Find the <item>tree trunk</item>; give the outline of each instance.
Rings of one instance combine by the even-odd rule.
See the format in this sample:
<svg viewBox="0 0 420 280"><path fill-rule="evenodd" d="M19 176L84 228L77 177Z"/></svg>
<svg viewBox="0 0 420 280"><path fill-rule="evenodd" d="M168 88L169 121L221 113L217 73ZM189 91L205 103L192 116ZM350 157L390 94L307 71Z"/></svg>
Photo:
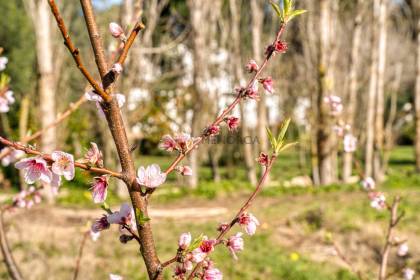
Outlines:
<svg viewBox="0 0 420 280"><path fill-rule="evenodd" d="M378 27L377 27L379 16L379 10L380 0L374 0L373 7L372 39L371 52L370 80L369 88L369 92L367 102L366 132L365 162L365 176L369 177L373 176L374 147L375 135L375 109L377 100L376 96L377 92L378 76L377 67L378 69L378 50L377 46L378 38L377 34L378 32Z"/></svg>
<svg viewBox="0 0 420 280"><path fill-rule="evenodd" d="M334 147L335 143L331 128L331 118L327 109L324 103L324 99L329 93L331 85L331 71L328 70L331 65L330 57L331 47L331 0L320 0L320 29L318 77L318 94L317 98L318 114L317 145L319 171L320 179L320 183L324 185L333 183L335 180L335 164Z"/></svg>
<svg viewBox="0 0 420 280"><path fill-rule="evenodd" d="M232 62L234 70L235 76L235 83L239 83L244 80L242 68L243 68L241 61L241 51L240 46L241 42L239 29L240 25L240 10L238 10L237 0L229 0L229 4L231 17L231 27L232 49L233 47L232 56ZM254 186L257 182L255 167L255 159L252 147L252 143L247 143L246 139L250 138L250 132L247 126L245 121L244 106L243 102L240 103L241 125L240 130L242 139L244 140L243 149L246 171L249 182ZM252 38L254 42L257 38ZM265 134L265 124L264 127L264 136ZM259 104L264 101L260 100ZM253 36L254 34L254 27L253 29ZM260 126L258 123L258 130ZM260 137L260 144L262 140Z"/></svg>
<svg viewBox="0 0 420 280"><path fill-rule="evenodd" d="M358 0L357 4L357 8L356 16L354 21L353 36L351 56L349 64L350 65L349 78L349 88L348 99L346 104L347 106L346 123L354 130L353 126L355 118L355 113L357 98L357 94L359 85L358 80L358 72L360 64L360 46L361 40L363 4L364 0ZM344 153L343 162L343 173L342 177L344 182L348 183L352 173L353 157L353 153Z"/></svg>
<svg viewBox="0 0 420 280"><path fill-rule="evenodd" d="M375 124L375 136L374 159L374 164L373 168L374 174L375 179L382 181L384 176L383 164L383 160L382 156L384 143L384 116L385 82L386 58L387 25L387 0L381 0L379 6L379 30L378 53L378 75L376 99L377 99L376 108L375 115L376 113Z"/></svg>
<svg viewBox="0 0 420 280"><path fill-rule="evenodd" d="M415 147L416 163L416 168L417 172L420 172L420 16L418 16L417 23L417 57L416 76L415 97L415 105L416 119L415 117L416 125L416 143Z"/></svg>

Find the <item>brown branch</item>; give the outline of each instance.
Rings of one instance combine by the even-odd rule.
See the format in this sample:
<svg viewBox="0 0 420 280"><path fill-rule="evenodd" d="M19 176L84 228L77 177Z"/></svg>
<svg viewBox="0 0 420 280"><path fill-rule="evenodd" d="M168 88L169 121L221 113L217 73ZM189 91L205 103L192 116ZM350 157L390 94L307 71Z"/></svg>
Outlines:
<svg viewBox="0 0 420 280"><path fill-rule="evenodd" d="M15 261L9 246L5 230L3 217L4 213L4 209L0 209L0 245L4 260L8 273L12 280L23 280L23 278L18 266L17 267L16 261Z"/></svg>
<svg viewBox="0 0 420 280"><path fill-rule="evenodd" d="M191 151L199 146L199 144L203 142L207 137L203 131L203 133L186 152L179 154L174 161L173 161L165 172L167 174L171 173L176 167L178 163L182 161ZM211 125L216 126L220 124L224 119L240 102L242 97L240 92L234 100L216 119ZM262 72L268 63L268 62L273 55L273 52L268 52L262 64L259 69L252 77L248 83L245 89L246 90L250 89L259 76ZM274 49L275 44L281 37L285 29L286 25L285 23L282 23L277 33L276 38L271 45ZM149 191L149 193L153 193L154 189Z"/></svg>
<svg viewBox="0 0 420 280"><path fill-rule="evenodd" d="M50 154L45 154L39 151L32 148L16 142L13 142L5 138L0 136L0 143L1 143L6 146L19 150L23 151L27 154L40 156L45 160L48 162L53 162L53 160ZM104 175L109 175L120 179L124 176L120 173L116 172L103 168L93 167L86 164L78 163L80 162L76 162L74 163L75 167L86 170L93 173Z"/></svg>
<svg viewBox="0 0 420 280"><path fill-rule="evenodd" d="M87 238L90 234L90 231L87 231L83 233L83 235L82 240L80 244L79 251L76 261L75 269L74 271L73 280L77 280L80 269L80 264L83 254L83 250L85 246Z"/></svg>
<svg viewBox="0 0 420 280"><path fill-rule="evenodd" d="M387 276L386 270L388 265L388 259L391 248L393 243L392 238L394 228L396 227L402 216L398 214L398 208L400 200L400 196L396 196L392 204L388 209L390 212L390 219L388 228L384 247L382 252L382 256L379 273L378 279L381 280L385 280Z"/></svg>
<svg viewBox="0 0 420 280"><path fill-rule="evenodd" d="M239 217L252 205L252 203L260 191L261 191L264 184L268 176L277 157L276 155L272 155L269 163L266 167L264 172L257 185L254 191L240 209L226 228L222 231L220 233L216 239L216 245L222 244L222 240L223 238L229 231L238 221ZM201 262L200 261L194 268L187 279L189 280L193 279L200 266Z"/></svg>
<svg viewBox="0 0 420 280"><path fill-rule="evenodd" d="M17 142L24 144L25 144L38 138L47 130L56 126L67 118L83 104L87 101L83 94L75 103L71 103L68 109L59 115L56 120L42 129L39 130L31 135L22 138ZM0 156L0 160L11 153L14 150L10 149L5 149L1 151Z"/></svg>
<svg viewBox="0 0 420 280"><path fill-rule="evenodd" d="M95 80L84 65L81 58L79 51L74 45L71 39L64 22L62 18L58 8L54 0L48 0L50 7L55 19L64 39L64 43L69 50L72 55L77 66L86 79L92 86L97 93L106 101L109 101L111 98L102 88Z"/></svg>

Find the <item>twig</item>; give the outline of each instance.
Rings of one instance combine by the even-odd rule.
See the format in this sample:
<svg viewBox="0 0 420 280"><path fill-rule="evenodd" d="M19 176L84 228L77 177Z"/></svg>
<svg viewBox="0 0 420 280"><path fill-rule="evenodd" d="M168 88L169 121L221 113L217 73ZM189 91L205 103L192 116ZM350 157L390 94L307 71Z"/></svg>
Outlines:
<svg viewBox="0 0 420 280"><path fill-rule="evenodd" d="M51 10L56 20L58 26L61 32L64 39L64 43L69 50L73 57L75 61L77 66L86 79L92 86L96 92L98 94L106 101L110 101L111 98L102 88L95 80L84 65L80 56L79 50L75 47L72 41L56 4L54 0L48 0Z"/></svg>
<svg viewBox="0 0 420 280"><path fill-rule="evenodd" d="M19 143L15 142L13 142L7 139L0 136L0 143L18 150L24 151L27 154L40 156L45 160L48 162L52 162L53 160L50 154L45 154L39 151ZM74 163L75 167L86 170L90 172L99 174L108 175L121 179L124 176L120 173L116 172L103 168L93 167L86 164L78 163L80 162L76 162Z"/></svg>
<svg viewBox="0 0 420 280"><path fill-rule="evenodd" d="M80 244L78 256L77 256L75 268L74 273L73 280L77 280L80 269L80 263L82 258L83 252L83 250L85 246L87 238L90 234L90 231L85 231L83 234L82 240Z"/></svg>
<svg viewBox="0 0 420 280"><path fill-rule="evenodd" d="M128 231L139 244L141 244L141 242L139 236L134 232L130 226L128 226L124 225L123 227Z"/></svg>
<svg viewBox="0 0 420 280"><path fill-rule="evenodd" d="M87 101L83 94L75 103L71 103L68 109L59 115L59 117L53 122L42 129L39 130L31 135L22 138L17 142L24 144L34 140L41 136L47 130L56 126L67 118L83 104ZM13 149L4 149L0 154L0 160L11 153Z"/></svg>
<svg viewBox="0 0 420 280"><path fill-rule="evenodd" d="M270 161L263 174L254 191L240 209L226 228L222 231L220 233L216 239L216 241L215 245L220 245L223 238L229 231L238 221L239 217L252 205L252 203L260 191L261 191L264 184L268 176L277 157L276 155L272 155ZM193 279L200 266L201 262L200 261L194 268L187 279L189 280Z"/></svg>
<svg viewBox="0 0 420 280"><path fill-rule="evenodd" d="M385 244L383 249L381 262L378 279L381 280L385 280L387 276L386 271L388 263L388 259L391 247L392 247L392 237L393 231L396 226L400 220L402 216L398 216L398 206L400 201L400 197L398 196L394 198L393 204L389 207L390 215L390 219L388 228L386 238Z"/></svg>
<svg viewBox="0 0 420 280"><path fill-rule="evenodd" d="M0 208L0 245L1 249L8 272L12 280L23 280L23 278L19 268L16 263L13 256L9 246L4 226L4 221L3 219L4 211L5 210Z"/></svg>
<svg viewBox="0 0 420 280"><path fill-rule="evenodd" d="M364 280L364 278L359 270L356 269L354 265L350 261L342 252L338 245L333 241L332 240L332 244L336 252L338 257L343 261L360 280Z"/></svg>
<svg viewBox="0 0 420 280"><path fill-rule="evenodd" d="M176 167L178 163L184 159L186 155L190 153L194 149L204 140L208 137L203 133L188 150L183 153L180 153L177 157L171 164L165 172L167 174L171 173ZM238 93L237 97L234 100L216 119L211 125L216 126L220 124L224 119L240 102L242 97L241 93ZM251 88L254 82L255 82L266 66L268 62L273 55L273 52L268 52L262 64L257 72L253 76L248 83L245 89L245 91ZM277 33L276 38L272 44L273 48L275 44L280 39L285 29L286 25L285 23L282 23Z"/></svg>

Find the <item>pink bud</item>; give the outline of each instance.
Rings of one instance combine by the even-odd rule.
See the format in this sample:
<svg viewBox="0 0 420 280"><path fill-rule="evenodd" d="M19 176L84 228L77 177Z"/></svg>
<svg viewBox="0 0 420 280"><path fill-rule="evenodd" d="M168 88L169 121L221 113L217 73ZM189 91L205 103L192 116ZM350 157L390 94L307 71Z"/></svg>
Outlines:
<svg viewBox="0 0 420 280"><path fill-rule="evenodd" d="M237 259L236 252L241 251L244 249L244 242L242 238L242 233L240 232L235 235L230 237L228 240L226 245L229 249L235 259Z"/></svg>
<svg viewBox="0 0 420 280"><path fill-rule="evenodd" d="M274 92L273 85L273 81L271 77L269 76L270 77L260 79L260 84L261 82L263 86L266 91L267 92L272 94Z"/></svg>
<svg viewBox="0 0 420 280"><path fill-rule="evenodd" d="M255 60L251 59L253 60L250 60L246 66L246 69L249 73L256 72L259 70L259 67Z"/></svg>
<svg viewBox="0 0 420 280"><path fill-rule="evenodd" d="M109 25L109 30L111 34L114 38L120 38L124 33L124 31L120 25L114 22L111 22Z"/></svg>
<svg viewBox="0 0 420 280"><path fill-rule="evenodd" d="M250 87L245 91L245 96L251 99L258 100L259 100L258 85L257 81L254 81Z"/></svg>
<svg viewBox="0 0 420 280"><path fill-rule="evenodd" d="M121 64L119 63L117 63L113 65L111 71L112 71L117 74L120 74L123 70L123 68Z"/></svg>
<svg viewBox="0 0 420 280"><path fill-rule="evenodd" d="M249 213L244 213L238 218L238 222L249 236L255 234L257 226L261 225L260 224L256 217L253 215Z"/></svg>
<svg viewBox="0 0 420 280"><path fill-rule="evenodd" d="M287 51L288 47L287 43L279 40L275 43L275 51L279 53L285 53Z"/></svg>
<svg viewBox="0 0 420 280"><path fill-rule="evenodd" d="M213 136L218 135L220 131L220 127L216 125L212 125L208 127L205 132L206 136Z"/></svg>
<svg viewBox="0 0 420 280"><path fill-rule="evenodd" d="M190 233L184 233L180 235L178 244L180 249L184 250L188 248L191 243L192 238Z"/></svg>
<svg viewBox="0 0 420 280"><path fill-rule="evenodd" d="M163 136L159 145L159 148L166 151L170 152L174 151L177 147L177 143L170 135L167 135Z"/></svg>
<svg viewBox="0 0 420 280"><path fill-rule="evenodd" d="M263 166L267 166L269 163L269 157L268 155L264 153L260 153L259 157L257 158L257 162Z"/></svg>
<svg viewBox="0 0 420 280"><path fill-rule="evenodd" d="M229 116L225 118L225 122L227 123L229 131L233 131L237 129L239 125L239 118L233 116Z"/></svg>
<svg viewBox="0 0 420 280"><path fill-rule="evenodd" d="M222 232L224 232L229 226L229 224L227 223L223 223L219 224L219 225L217 229L217 231Z"/></svg>

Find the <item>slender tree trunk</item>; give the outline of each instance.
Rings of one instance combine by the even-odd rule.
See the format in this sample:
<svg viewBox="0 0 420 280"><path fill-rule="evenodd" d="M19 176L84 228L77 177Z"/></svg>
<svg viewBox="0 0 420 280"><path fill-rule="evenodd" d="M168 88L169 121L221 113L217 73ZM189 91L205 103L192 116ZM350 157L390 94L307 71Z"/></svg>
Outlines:
<svg viewBox="0 0 420 280"><path fill-rule="evenodd" d="M320 0L320 39L318 77L318 94L317 98L318 114L317 146L320 181L321 184L330 184L334 182L335 167L334 162L334 139L331 127L331 118L327 109L324 103L324 97L328 96L331 84L331 80L329 68L331 63L329 58L331 47L331 4L331 0Z"/></svg>
<svg viewBox="0 0 420 280"><path fill-rule="evenodd" d="M364 0L358 0L357 4L357 8L356 16L354 21L353 36L351 56L349 64L350 65L349 78L349 89L347 106L346 123L350 125L353 130L353 126L355 118L355 113L357 98L357 94L359 85L358 80L358 73L360 65L360 46L361 40L363 4ZM343 162L343 175L342 175L344 183L348 183L352 173L353 157L353 153L344 153Z"/></svg>
<svg viewBox="0 0 420 280"><path fill-rule="evenodd" d="M416 125L416 141L415 146L416 164L416 168L417 172L420 172L420 16L418 16L417 23L417 56L416 75L415 98L415 105L416 119L415 117Z"/></svg>
<svg viewBox="0 0 420 280"><path fill-rule="evenodd" d="M231 16L231 34L233 51L232 62L234 70L235 76L235 82L238 83L244 79L242 70L243 66L241 62L240 35L239 29L240 25L240 10L238 10L237 0L229 0L229 4ZM255 163L254 155L252 147L252 143L247 143L246 139L250 138L250 132L244 120L245 118L244 109L244 105L242 102L238 105L240 106L241 121L242 119L240 130L242 139L244 139L243 149L246 171L249 182L253 185L257 183L257 180L254 161ZM253 28L253 35L254 33L254 26ZM256 37L252 39L255 41ZM261 99L259 103L263 102ZM260 144L262 140L260 137ZM265 126L263 126L264 130L265 130ZM259 123L258 127L261 125Z"/></svg>
<svg viewBox="0 0 420 280"><path fill-rule="evenodd" d="M375 136L374 159L374 164L373 168L374 172L374 177L379 181L383 180L384 175L383 164L384 131L384 120L385 86L386 55L387 27L387 0L381 0L379 6L379 30L378 53L378 77L376 98L377 98L376 108L375 115L376 113L375 124Z"/></svg>
<svg viewBox="0 0 420 280"><path fill-rule="evenodd" d="M378 50L377 46L378 38L377 34L378 32L378 28L379 10L380 0L374 0L373 7L372 39L371 52L370 79L369 90L367 102L366 132L365 164L365 176L369 177L373 176L374 147L375 133L375 109L377 100L376 96L377 92L378 74L377 70L378 62Z"/></svg>

